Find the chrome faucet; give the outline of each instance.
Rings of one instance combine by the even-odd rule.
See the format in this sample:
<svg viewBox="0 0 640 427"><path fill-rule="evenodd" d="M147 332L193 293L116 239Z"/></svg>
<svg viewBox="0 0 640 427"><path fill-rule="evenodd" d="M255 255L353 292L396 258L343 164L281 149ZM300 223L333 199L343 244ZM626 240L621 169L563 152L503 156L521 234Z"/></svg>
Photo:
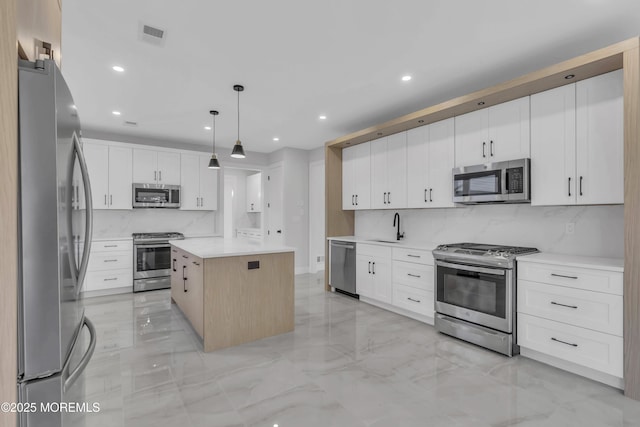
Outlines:
<svg viewBox="0 0 640 427"><path fill-rule="evenodd" d="M393 226L395 227L396 225L396 220L397 222L397 233L396 238L398 241L403 238L404 238L404 233L400 233L400 218L399 213L395 213L394 218Z"/></svg>

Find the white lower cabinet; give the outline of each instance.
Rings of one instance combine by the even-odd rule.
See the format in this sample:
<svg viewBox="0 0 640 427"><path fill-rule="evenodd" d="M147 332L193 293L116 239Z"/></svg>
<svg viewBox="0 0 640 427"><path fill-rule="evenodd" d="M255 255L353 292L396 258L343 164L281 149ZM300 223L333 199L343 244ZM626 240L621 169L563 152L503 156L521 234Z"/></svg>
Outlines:
<svg viewBox="0 0 640 427"><path fill-rule="evenodd" d="M131 240L111 240L107 241L93 241L91 247L91 251L86 275L83 287L84 292L102 291L100 293L113 293L115 289L124 292L131 292L133 284L133 246Z"/></svg>
<svg viewBox="0 0 640 427"><path fill-rule="evenodd" d="M383 303L391 303L392 299L391 274L391 248L377 245L358 244L356 251L356 293L362 296L370 298Z"/></svg>
<svg viewBox="0 0 640 427"><path fill-rule="evenodd" d="M590 261L589 257L573 257L565 263L535 262L536 257L554 258L546 254L537 254L518 261L517 307L517 340L523 354L531 357L528 350L547 358L543 361L571 370L615 386L619 385L623 376L623 305L622 272L613 268L608 270L601 265L596 268L586 268ZM618 380L617 382L599 375L606 374Z"/></svg>
<svg viewBox="0 0 640 427"><path fill-rule="evenodd" d="M422 250L417 250L401 248L393 248L393 305L402 309L430 318L434 318L434 275L433 258L431 252Z"/></svg>

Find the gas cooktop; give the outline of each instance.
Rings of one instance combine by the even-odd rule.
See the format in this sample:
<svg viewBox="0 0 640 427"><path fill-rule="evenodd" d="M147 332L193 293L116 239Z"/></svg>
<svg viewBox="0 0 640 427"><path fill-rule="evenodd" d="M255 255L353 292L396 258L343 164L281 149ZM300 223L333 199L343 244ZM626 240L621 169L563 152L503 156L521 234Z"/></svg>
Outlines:
<svg viewBox="0 0 640 427"><path fill-rule="evenodd" d="M535 248L487 244L471 243L455 243L453 244L446 244L440 245L433 251L434 259L468 261L476 263L496 265L512 265L517 256L531 254L540 252Z"/></svg>
<svg viewBox="0 0 640 427"><path fill-rule="evenodd" d="M169 240L184 239L184 235L182 233L174 232L158 232L154 233L133 233L132 236L135 241L164 240Z"/></svg>

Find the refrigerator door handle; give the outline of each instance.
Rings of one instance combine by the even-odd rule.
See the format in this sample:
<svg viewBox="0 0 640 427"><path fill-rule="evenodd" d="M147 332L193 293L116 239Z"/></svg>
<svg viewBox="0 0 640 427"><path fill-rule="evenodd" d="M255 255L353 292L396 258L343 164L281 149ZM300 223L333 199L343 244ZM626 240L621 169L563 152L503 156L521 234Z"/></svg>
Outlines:
<svg viewBox="0 0 640 427"><path fill-rule="evenodd" d="M84 187L86 219L86 228L82 259L78 271L76 297L80 293L87 269L88 265L93 229L92 194L87 166L79 139L75 131L74 132L72 138L75 152L77 154Z"/></svg>
<svg viewBox="0 0 640 427"><path fill-rule="evenodd" d="M91 338L88 349L73 372L69 374L67 378L64 380L63 389L63 393L70 389L83 372L88 364L95 350L97 340L97 336L95 328L92 322L86 317L83 318L83 326L86 326L89 331ZM68 365L70 358L62 372L66 373L69 367ZM81 333L81 329L77 334L76 341Z"/></svg>

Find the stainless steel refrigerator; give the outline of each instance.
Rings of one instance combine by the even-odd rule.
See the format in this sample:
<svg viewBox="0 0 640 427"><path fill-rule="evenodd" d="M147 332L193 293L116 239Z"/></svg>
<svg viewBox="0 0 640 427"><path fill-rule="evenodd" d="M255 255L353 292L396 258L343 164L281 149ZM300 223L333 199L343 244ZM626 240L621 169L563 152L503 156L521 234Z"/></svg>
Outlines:
<svg viewBox="0 0 640 427"><path fill-rule="evenodd" d="M18 395L21 403L35 404L36 412L21 412L18 423L19 427L39 427L82 426L89 409L76 405L74 411L60 409L59 403L85 404L83 373L95 349L96 335L94 327L86 317L80 293L89 258L92 229L91 190L81 144L78 113L69 89L55 63L49 60L32 62L19 61L19 161L20 175L19 218L20 266L18 316Z"/></svg>

